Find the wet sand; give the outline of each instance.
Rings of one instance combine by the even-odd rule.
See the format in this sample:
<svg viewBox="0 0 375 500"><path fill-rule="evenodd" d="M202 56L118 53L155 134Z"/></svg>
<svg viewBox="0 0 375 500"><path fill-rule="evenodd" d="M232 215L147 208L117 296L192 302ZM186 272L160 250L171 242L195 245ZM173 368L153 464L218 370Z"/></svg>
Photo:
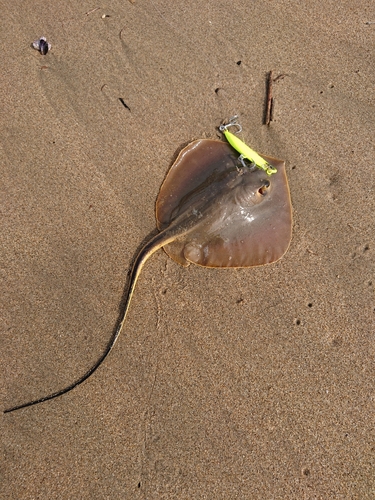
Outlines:
<svg viewBox="0 0 375 500"><path fill-rule="evenodd" d="M277 264L254 269L222 270L178 266L160 250L146 265L138 283L125 328L111 355L92 377L69 394L37 406L2 415L2 498L13 499L337 499L375 499L374 414L374 270L375 252L374 239L375 33L374 14L371 1L311 2L181 1L112 1L109 8L85 2L16 3L3 8L2 100L1 131L1 397L3 409L62 389L85 372L103 351L115 326L130 263L143 240L155 230L154 204L161 184L178 150L190 140L218 136L217 125L237 112L243 129L242 138L258 152L285 159L293 206L293 237L289 251ZM267 73L273 69L274 118L269 127L263 125ZM30 46L42 34L53 46L44 57Z"/></svg>

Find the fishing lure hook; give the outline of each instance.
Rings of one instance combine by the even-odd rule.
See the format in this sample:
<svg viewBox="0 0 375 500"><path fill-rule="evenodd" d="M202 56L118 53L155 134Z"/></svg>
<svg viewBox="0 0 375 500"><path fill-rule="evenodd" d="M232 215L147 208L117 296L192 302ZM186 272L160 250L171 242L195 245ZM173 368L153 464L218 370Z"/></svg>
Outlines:
<svg viewBox="0 0 375 500"><path fill-rule="evenodd" d="M233 127L237 127L237 133L241 133L242 131L242 127L238 122L237 124L238 115L234 115L234 116L230 118L228 123L226 124L221 124L219 127L219 131L224 132L228 130L228 128Z"/></svg>

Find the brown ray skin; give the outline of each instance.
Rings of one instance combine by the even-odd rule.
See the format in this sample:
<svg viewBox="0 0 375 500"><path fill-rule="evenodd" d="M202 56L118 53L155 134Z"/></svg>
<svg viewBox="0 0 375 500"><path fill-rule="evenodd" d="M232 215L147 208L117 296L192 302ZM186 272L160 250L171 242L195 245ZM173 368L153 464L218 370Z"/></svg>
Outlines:
<svg viewBox="0 0 375 500"><path fill-rule="evenodd" d="M292 221L290 195L283 161L262 155L271 164L278 169L277 173L269 176L259 169L238 168L238 154L225 142L206 139L192 142L181 151L168 173L162 185L156 204L157 225L161 232L152 238L140 251L134 261L128 282L125 303L114 332L105 350L93 366L81 377L67 387L47 396L5 410L6 413L37 404L65 394L89 378L109 354L118 338L125 322L136 283L144 264L152 254L162 247L176 261L185 266L192 262L205 267L251 267L271 263L281 258L288 248L291 238Z"/></svg>
<svg viewBox="0 0 375 500"><path fill-rule="evenodd" d="M167 227L183 213L187 214L192 208L202 215L201 219L197 218L195 227L189 233L164 247L168 255L181 264L187 266L190 262L207 267L251 267L274 262L281 258L288 248L291 238L292 221L290 195L283 161L262 155L268 162L277 168L277 173L271 176L259 169L250 172L245 169L238 173L238 154L227 143L211 140L200 140L192 143L183 149L169 171L159 193L156 205L156 214L159 230ZM258 191L266 180L271 183L262 196Z"/></svg>

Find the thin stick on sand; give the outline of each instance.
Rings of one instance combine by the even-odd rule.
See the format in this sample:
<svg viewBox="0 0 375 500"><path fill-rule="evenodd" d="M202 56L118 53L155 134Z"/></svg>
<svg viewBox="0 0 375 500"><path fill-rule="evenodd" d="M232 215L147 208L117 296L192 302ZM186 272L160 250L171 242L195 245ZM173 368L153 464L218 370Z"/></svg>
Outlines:
<svg viewBox="0 0 375 500"><path fill-rule="evenodd" d="M267 97L266 104L265 125L269 126L273 118L273 100L272 91L273 75L273 71L271 70L268 75L267 86Z"/></svg>

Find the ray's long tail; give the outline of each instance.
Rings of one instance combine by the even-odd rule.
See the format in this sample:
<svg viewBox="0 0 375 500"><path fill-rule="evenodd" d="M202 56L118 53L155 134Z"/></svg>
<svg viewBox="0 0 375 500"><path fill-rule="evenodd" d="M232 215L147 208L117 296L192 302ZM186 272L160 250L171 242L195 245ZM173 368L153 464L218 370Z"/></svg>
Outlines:
<svg viewBox="0 0 375 500"><path fill-rule="evenodd" d="M122 311L118 320L117 326L104 351L95 363L85 374L68 386L51 394L35 400L6 409L3 413L8 413L53 399L67 393L85 381L95 372L112 350L123 328L137 281L143 266L150 256L163 246L176 239L176 234L167 230L158 234L153 238L141 249L134 262L128 281L128 288L124 306Z"/></svg>

